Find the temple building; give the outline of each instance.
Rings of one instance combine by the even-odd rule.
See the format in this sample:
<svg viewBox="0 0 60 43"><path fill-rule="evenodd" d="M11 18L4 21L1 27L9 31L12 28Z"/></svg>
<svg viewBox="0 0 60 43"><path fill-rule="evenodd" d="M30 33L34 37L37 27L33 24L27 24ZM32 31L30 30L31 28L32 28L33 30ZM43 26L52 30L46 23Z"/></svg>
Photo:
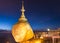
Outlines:
<svg viewBox="0 0 60 43"><path fill-rule="evenodd" d="M12 34L16 42L23 42L28 40L32 38L33 38L34 34L32 28L25 17L24 13L25 11L24 6L24 2L22 0L22 7L21 11L22 13L21 17L20 17L18 22L13 26L12 30Z"/></svg>

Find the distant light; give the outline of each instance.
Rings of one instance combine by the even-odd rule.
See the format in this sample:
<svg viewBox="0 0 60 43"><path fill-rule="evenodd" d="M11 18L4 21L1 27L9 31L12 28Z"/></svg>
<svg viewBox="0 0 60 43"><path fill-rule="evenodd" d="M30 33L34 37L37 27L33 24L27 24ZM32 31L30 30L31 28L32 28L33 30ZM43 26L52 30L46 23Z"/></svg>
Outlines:
<svg viewBox="0 0 60 43"><path fill-rule="evenodd" d="M43 39L42 35L40 38Z"/></svg>
<svg viewBox="0 0 60 43"><path fill-rule="evenodd" d="M49 27L47 30L48 31L50 31Z"/></svg>

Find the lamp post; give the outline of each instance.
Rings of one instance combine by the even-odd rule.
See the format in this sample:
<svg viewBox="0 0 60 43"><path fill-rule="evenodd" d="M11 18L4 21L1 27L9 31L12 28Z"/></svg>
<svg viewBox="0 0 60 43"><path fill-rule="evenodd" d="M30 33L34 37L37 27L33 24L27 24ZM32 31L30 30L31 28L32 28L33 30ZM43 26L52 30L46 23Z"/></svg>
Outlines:
<svg viewBox="0 0 60 43"><path fill-rule="evenodd" d="M49 37L49 33L50 29L49 28L47 29L48 35Z"/></svg>

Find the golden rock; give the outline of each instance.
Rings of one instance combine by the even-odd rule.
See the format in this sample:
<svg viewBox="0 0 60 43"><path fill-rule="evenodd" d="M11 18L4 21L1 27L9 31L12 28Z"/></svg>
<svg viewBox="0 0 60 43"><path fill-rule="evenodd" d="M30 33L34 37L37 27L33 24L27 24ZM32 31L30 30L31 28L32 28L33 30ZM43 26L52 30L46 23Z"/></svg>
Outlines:
<svg viewBox="0 0 60 43"><path fill-rule="evenodd" d="M18 22L13 26L12 30L12 34L16 42L21 42L26 41L32 38L33 38L34 34L32 29L30 25L25 17L24 13L25 11L24 6L22 1L22 10L21 8L22 13L21 17L20 17Z"/></svg>

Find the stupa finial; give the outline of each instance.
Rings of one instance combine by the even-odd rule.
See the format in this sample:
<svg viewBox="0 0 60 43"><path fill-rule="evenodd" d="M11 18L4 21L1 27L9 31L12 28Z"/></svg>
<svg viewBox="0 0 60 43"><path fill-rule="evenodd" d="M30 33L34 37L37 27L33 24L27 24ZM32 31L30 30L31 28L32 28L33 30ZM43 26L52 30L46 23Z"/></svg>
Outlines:
<svg viewBox="0 0 60 43"><path fill-rule="evenodd" d="M21 17L25 17L24 12L25 12L24 5L24 1L22 0L22 7L21 11L22 13Z"/></svg>
<svg viewBox="0 0 60 43"><path fill-rule="evenodd" d="M24 1L22 0L22 9L21 10L22 14L20 18L19 17L19 21L27 21L26 17L25 19L24 11L25 13L24 5Z"/></svg>

